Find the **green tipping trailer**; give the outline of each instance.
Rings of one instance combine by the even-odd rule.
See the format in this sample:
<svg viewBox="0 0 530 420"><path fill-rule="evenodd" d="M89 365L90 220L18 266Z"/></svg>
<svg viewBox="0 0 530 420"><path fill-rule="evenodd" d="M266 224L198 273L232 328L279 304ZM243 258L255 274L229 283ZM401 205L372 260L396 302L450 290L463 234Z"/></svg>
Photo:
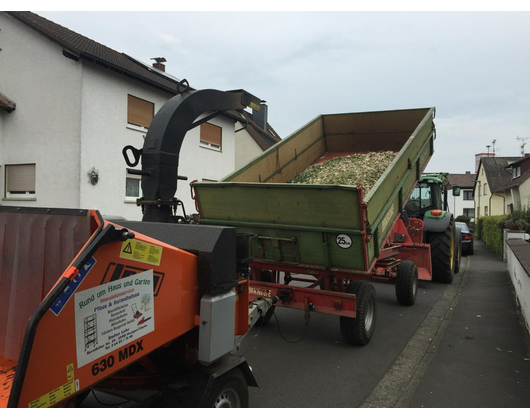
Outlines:
<svg viewBox="0 0 530 420"><path fill-rule="evenodd" d="M370 273L397 218L433 153L435 108L324 115L319 116L239 170L216 183L193 183L202 224L235 226L237 231L253 234L250 248L255 261L280 264L290 271L310 274L325 271L337 274ZM390 150L397 153L393 161L366 196L361 186L349 185L319 185L289 184L290 180L326 154L346 155Z"/></svg>
<svg viewBox="0 0 530 420"><path fill-rule="evenodd" d="M409 306L415 303L419 279L432 280L431 246L428 242L424 221L413 214L410 218L404 208L433 153L435 108L327 115L321 115L237 171L216 183L192 183L192 191L202 224L235 227L238 233L247 233L250 239L251 298L278 296L281 300L275 305L304 310L307 324L312 311L340 316L340 333L347 343L366 346L374 333L377 315L375 288L367 280L395 283L396 297L400 304ZM313 185L288 183L296 176L314 163L330 157L384 151L396 152L395 157L367 194L361 185ZM265 324L275 312L272 306L260 323ZM432 238L448 234L444 230ZM453 254L440 249L452 259Z"/></svg>

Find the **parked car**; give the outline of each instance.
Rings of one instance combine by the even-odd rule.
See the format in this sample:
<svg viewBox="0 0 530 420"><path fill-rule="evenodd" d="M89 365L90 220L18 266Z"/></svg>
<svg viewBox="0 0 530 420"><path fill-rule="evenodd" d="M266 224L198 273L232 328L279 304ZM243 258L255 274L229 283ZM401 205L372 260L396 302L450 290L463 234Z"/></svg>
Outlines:
<svg viewBox="0 0 530 420"><path fill-rule="evenodd" d="M456 227L461 230L462 244L462 254L469 255L473 255L474 251L474 242L472 232L469 228L467 224L462 222L456 222Z"/></svg>

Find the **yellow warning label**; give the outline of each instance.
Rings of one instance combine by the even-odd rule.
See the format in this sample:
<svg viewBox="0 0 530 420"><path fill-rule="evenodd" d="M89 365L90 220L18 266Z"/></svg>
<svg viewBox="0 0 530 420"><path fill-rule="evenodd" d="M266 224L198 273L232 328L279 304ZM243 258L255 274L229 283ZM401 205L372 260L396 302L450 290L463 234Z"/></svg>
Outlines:
<svg viewBox="0 0 530 420"><path fill-rule="evenodd" d="M162 249L164 249L160 246L155 245L135 240L131 240L129 239L124 242L121 248L120 257L127 259L141 262L159 266L161 261Z"/></svg>
<svg viewBox="0 0 530 420"><path fill-rule="evenodd" d="M73 380L75 376L74 371L74 367L73 363L66 366L68 367L66 368L67 372L67 381L69 381Z"/></svg>
<svg viewBox="0 0 530 420"><path fill-rule="evenodd" d="M42 408L49 407L55 404L75 392L74 383L74 379L65 384L53 390L41 397L29 403L28 408Z"/></svg>

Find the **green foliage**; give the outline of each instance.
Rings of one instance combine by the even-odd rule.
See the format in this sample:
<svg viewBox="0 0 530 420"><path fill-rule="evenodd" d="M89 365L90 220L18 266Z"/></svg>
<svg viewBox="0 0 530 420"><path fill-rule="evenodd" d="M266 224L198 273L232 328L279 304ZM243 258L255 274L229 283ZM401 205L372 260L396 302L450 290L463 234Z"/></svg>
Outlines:
<svg viewBox="0 0 530 420"><path fill-rule="evenodd" d="M456 217L455 221L459 222L463 222L467 224L471 223L470 222L470 218L463 215L459 215L461 216Z"/></svg>
<svg viewBox="0 0 530 420"><path fill-rule="evenodd" d="M485 245L491 250L495 252L498 257L502 258L503 252L503 227L506 221L507 215L498 215L494 216L485 216L477 220L477 231L479 230L478 226L480 226L481 238Z"/></svg>
<svg viewBox="0 0 530 420"><path fill-rule="evenodd" d="M483 217L476 219L475 233L478 239L482 239L483 229L483 225L484 219Z"/></svg>
<svg viewBox="0 0 530 420"><path fill-rule="evenodd" d="M507 216L508 218L504 224L504 228L512 230L523 230L530 234L530 208L527 207L521 210L514 210L511 214Z"/></svg>

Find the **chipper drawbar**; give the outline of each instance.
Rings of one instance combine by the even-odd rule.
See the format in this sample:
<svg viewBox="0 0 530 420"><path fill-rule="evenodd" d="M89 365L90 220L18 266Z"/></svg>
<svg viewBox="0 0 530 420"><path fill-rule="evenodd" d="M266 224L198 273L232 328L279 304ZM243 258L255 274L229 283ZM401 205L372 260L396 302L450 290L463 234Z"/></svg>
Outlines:
<svg viewBox="0 0 530 420"><path fill-rule="evenodd" d="M237 234L233 227L192 226L174 223L171 213L176 201L165 177L176 186L178 154L184 135L196 119L208 111L222 111L257 106L259 100L246 92L192 91L186 88L159 111L148 133L143 154L143 190L144 222L114 222L105 220L94 210L0 207L0 407L78 406L92 389L125 397L142 406L248 407L248 386L258 386L244 358L231 353L245 334L277 299L273 297L249 302L248 272L249 236ZM164 141L165 123L170 124L171 139ZM140 400L131 391L143 390ZM138 161L142 151L133 150Z"/></svg>

